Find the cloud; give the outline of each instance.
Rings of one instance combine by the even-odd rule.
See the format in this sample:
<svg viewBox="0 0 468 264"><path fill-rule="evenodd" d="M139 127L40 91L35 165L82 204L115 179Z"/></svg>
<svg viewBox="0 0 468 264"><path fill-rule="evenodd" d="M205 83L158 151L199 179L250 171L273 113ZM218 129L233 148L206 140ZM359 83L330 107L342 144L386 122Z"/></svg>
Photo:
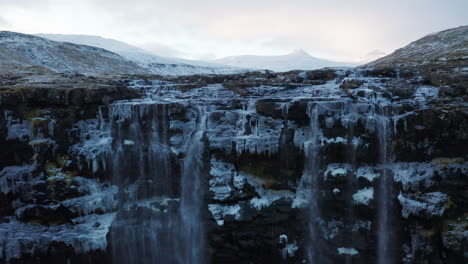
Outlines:
<svg viewBox="0 0 468 264"><path fill-rule="evenodd" d="M3 28L7 28L9 25L8 21L2 17L0 15L0 27Z"/></svg>
<svg viewBox="0 0 468 264"><path fill-rule="evenodd" d="M468 7L466 0L451 0L450 2L437 0L396 0L392 1L374 0L351 1L339 0L320 1L316 0L252 0L140 0L136 3L128 0L85 0L75 1L53 0L0 0L0 15L9 22L11 29L28 33L53 33L98 35L125 41L168 56L197 57L204 57L208 54L216 57L251 53L264 55L284 53L293 48L304 48L313 55L335 59L352 59L377 48L389 52L429 33L447 28L468 24L468 18L464 12Z"/></svg>
<svg viewBox="0 0 468 264"><path fill-rule="evenodd" d="M49 5L50 0L0 0L0 5L2 8L11 7L15 7L25 9L32 9L47 8Z"/></svg>
<svg viewBox="0 0 468 264"><path fill-rule="evenodd" d="M140 47L155 54L160 56L171 57L177 57L182 58L190 56L190 55L186 53L166 45L160 43L150 42L152 43L148 43L137 45Z"/></svg>

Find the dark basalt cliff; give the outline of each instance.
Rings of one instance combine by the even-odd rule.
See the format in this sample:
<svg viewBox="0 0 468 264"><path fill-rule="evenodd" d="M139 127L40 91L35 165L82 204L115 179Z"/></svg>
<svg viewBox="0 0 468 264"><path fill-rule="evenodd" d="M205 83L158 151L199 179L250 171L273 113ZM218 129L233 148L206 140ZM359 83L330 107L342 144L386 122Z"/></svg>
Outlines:
<svg viewBox="0 0 468 264"><path fill-rule="evenodd" d="M386 67L367 69L326 69L306 72L266 73L177 77L129 76L113 79L99 79L73 75L55 76L49 80L43 76L3 76L0 94L0 262L5 263L311 263L466 263L467 237L467 185L468 114L466 91L456 87L457 94L443 92L452 87L429 82L416 71Z"/></svg>

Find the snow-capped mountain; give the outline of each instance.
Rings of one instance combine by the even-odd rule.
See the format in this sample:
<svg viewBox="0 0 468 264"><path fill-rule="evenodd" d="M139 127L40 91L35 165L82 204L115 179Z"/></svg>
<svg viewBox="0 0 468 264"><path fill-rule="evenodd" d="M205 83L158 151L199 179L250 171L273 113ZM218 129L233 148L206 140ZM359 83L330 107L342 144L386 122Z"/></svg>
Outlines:
<svg viewBox="0 0 468 264"><path fill-rule="evenodd" d="M281 72L293 70L312 70L326 67L355 66L357 65L352 63L336 62L317 58L310 55L305 51L301 49L297 49L285 55L273 56L265 56L247 55L227 57L213 60L213 62L242 68L261 69L266 69Z"/></svg>
<svg viewBox="0 0 468 264"><path fill-rule="evenodd" d="M56 72L81 73L91 75L114 74L137 73L145 73L148 71L137 64L109 51L99 48L88 46L54 41L36 36L6 31L0 31L0 72L14 72L32 66L39 66Z"/></svg>
<svg viewBox="0 0 468 264"><path fill-rule="evenodd" d="M366 63L374 61L383 57L387 55L386 53L380 50L376 49L372 51L359 58L359 61L362 62Z"/></svg>
<svg viewBox="0 0 468 264"><path fill-rule="evenodd" d="M372 62L366 65L372 67L381 67L392 66L407 67L425 65L433 65L442 64L446 67L448 65L456 65L461 68L466 67L467 65L468 51L468 25L456 28L430 34L399 49L387 56Z"/></svg>
<svg viewBox="0 0 468 264"><path fill-rule="evenodd" d="M105 38L99 36L81 35L55 34L37 34L37 36L43 37L51 40L67 42L92 46L102 48L114 52L131 61L135 62L142 67L148 69L152 74L171 75L209 74L224 74L243 72L244 70L238 68L200 61L188 60L176 58L170 58L156 55L148 51L117 40Z"/></svg>

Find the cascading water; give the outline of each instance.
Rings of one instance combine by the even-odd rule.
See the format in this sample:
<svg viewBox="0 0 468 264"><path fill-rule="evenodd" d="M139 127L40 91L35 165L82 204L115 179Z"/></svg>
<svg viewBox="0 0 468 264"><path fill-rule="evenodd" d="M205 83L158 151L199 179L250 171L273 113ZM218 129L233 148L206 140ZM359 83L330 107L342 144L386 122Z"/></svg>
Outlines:
<svg viewBox="0 0 468 264"><path fill-rule="evenodd" d="M320 146L319 141L320 130L318 116L319 118L319 109L320 105L317 103L309 103L307 107L307 113L310 120L308 132L305 136L305 140L303 143L305 158L305 166L303 174L298 187L297 197L308 204L309 221L308 226L309 234L308 239L307 256L310 263L320 263L321 255L321 237L319 228L320 212L318 201L319 199L319 189L318 182Z"/></svg>
<svg viewBox="0 0 468 264"><path fill-rule="evenodd" d="M307 249L308 263L328 263L329 259L326 254L326 242L323 237L325 230L323 224L325 220L321 214L322 187L319 178L322 173L327 174L321 169L328 164L320 165L329 158L321 156L322 140L326 140L323 129L319 126L322 116L326 124L327 115L330 118L339 118L345 130L345 138L341 139L346 142L346 152L343 156L343 161L348 163L343 164L346 177L346 189L347 197L344 203L344 223L350 230L345 230L343 235L345 238L343 242L344 250L353 248L354 233L351 231L355 221L354 209L355 205L354 196L357 190L357 184L354 176L360 166L366 166L357 160L356 148L359 143L359 139L355 137L355 130L359 128L359 122L364 122L366 130L375 132L379 157L377 161L382 168L381 179L378 186L378 197L377 201L378 215L375 224L378 230L377 241L377 263L386 264L393 263L391 250L392 240L391 234L392 178L385 166L389 163L388 153L389 131L389 119L385 114L384 109L377 102L362 104L356 104L351 102L330 101L309 103L307 110L310 123L302 141L305 157L305 163L304 172L299 184L296 196L297 201L302 200L307 203L309 216L308 227L309 232ZM345 262L352 263L352 255L346 255Z"/></svg>
<svg viewBox="0 0 468 264"><path fill-rule="evenodd" d="M381 176L378 187L378 215L377 220L378 224L377 237L377 264L390 264L395 263L394 259L394 255L391 251L393 238L392 237L392 217L391 213L392 203L392 179L386 166L389 162L388 153L389 131L389 120L385 115L384 108L380 107L379 115L377 117L377 132L379 144L379 161L382 167Z"/></svg>
<svg viewBox="0 0 468 264"><path fill-rule="evenodd" d="M114 263L135 264L172 263L176 264L195 263L204 263L205 252L204 233L202 222L203 190L200 174L203 168L203 144L202 140L205 123L204 111L197 109L192 116L198 125L189 142L185 158L179 162L170 151L168 134L170 127L168 119L168 104L151 101L141 102L121 102L111 105L109 109L110 129L114 140L112 151L109 156L112 161L111 171L114 183L120 187L119 197L120 209L110 232ZM175 163L180 163L180 176L174 168Z"/></svg>
<svg viewBox="0 0 468 264"><path fill-rule="evenodd" d="M349 175L346 186L347 190L356 190L357 188L356 178L352 176L356 175L357 167L358 167L356 154L357 142L355 138L355 130L357 115L357 109L356 105L350 102L346 102L345 108L344 115L347 116L345 123L347 130L347 137L346 160L349 164ZM354 223L355 215L353 203L352 192L349 192L347 199L346 204L345 222L350 223ZM351 228L351 230L346 230L346 237L349 247L353 247L355 238L355 235ZM352 256L346 256L345 264L352 264Z"/></svg>
<svg viewBox="0 0 468 264"><path fill-rule="evenodd" d="M202 264L207 263L205 247L206 242L204 228L202 224L203 216L203 206L204 184L202 176L204 169L204 144L203 140L206 127L206 110L202 107L194 109L196 110L194 118L198 119L197 129L191 137L187 150L187 155L183 161L181 181L181 202L179 210L181 224L180 233L181 238L185 237L184 243L181 244L180 251L176 254L180 254L180 258L177 263L185 263Z"/></svg>

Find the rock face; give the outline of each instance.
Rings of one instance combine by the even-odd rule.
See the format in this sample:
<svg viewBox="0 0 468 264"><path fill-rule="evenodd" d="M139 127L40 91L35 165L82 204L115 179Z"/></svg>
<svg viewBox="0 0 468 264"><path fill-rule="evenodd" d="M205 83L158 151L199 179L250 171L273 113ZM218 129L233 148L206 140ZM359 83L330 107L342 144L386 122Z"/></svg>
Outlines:
<svg viewBox="0 0 468 264"><path fill-rule="evenodd" d="M46 81L24 87L24 77L4 76L0 100L0 150L0 261L7 263L349 263L462 263L466 260L467 236L466 203L468 131L467 105L462 97L441 95L441 87L420 83L419 73L377 68L370 69L337 70L327 69L306 72L256 73L168 78L138 76L115 80L104 80L65 76L61 82L71 86L59 88Z"/></svg>

